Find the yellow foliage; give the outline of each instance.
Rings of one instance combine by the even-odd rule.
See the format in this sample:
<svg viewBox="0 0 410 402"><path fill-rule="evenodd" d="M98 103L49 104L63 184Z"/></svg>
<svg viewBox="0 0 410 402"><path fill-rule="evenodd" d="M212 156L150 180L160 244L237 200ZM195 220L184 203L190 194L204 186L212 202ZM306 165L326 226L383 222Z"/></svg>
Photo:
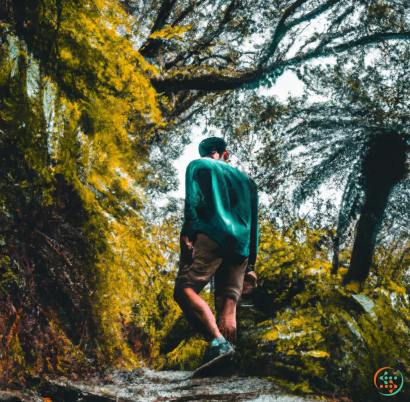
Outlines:
<svg viewBox="0 0 410 402"><path fill-rule="evenodd" d="M171 352L166 356L167 360L167 366L171 368L183 370L193 370L197 368L201 363L201 359L205 350L208 345L204 340L192 340L189 342L184 340Z"/></svg>
<svg viewBox="0 0 410 402"><path fill-rule="evenodd" d="M162 264L166 261L160 258L155 262L159 250L150 252L142 241L144 221L136 214L143 194L131 184L144 181L145 173L136 169L138 165L147 161L147 149L135 150L136 142L149 138L151 134L150 127L162 125L156 92L145 75L155 71L124 37L119 36L113 27L125 27L126 31L131 32L131 20L114 1L99 0L94 2L99 13L92 12L88 2L82 2L76 6L64 7L57 43L61 60L61 81L72 87L72 75L75 70L75 87L80 96L76 100L61 91L61 85L54 83L52 89L55 95L54 107L56 119L50 141L53 145L54 174L61 173L73 184L85 202L85 206L94 217L94 224L102 229L109 248L99 254L94 268L95 278L93 300L93 313L98 329L99 342L101 351L111 364L123 367L134 367L138 365L136 356L124 340L123 325L132 319L131 309L137 300L144 299L146 291L146 279L156 262ZM138 137L129 131L130 121L138 124ZM90 86L88 71L96 75L96 82ZM96 238L89 241L100 241Z"/></svg>
<svg viewBox="0 0 410 402"><path fill-rule="evenodd" d="M328 352L322 351L309 351L305 353L307 355L319 358L329 357L330 356Z"/></svg>
<svg viewBox="0 0 410 402"><path fill-rule="evenodd" d="M250 315L240 310L239 321L246 317L248 324L242 335L241 347L246 350L246 360L241 367L258 366L262 362L269 367L266 372L276 382L291 392L309 393L321 390L325 383L327 389L352 393L360 400L379 400L377 390L368 385L376 370L388 361L390 366L399 368L407 378L409 374L407 366L402 363L410 360L407 346L410 339L410 302L406 292L405 282L399 274L394 282L392 278L397 271L395 258L385 258L378 268L379 276L373 276L361 287L356 283L342 287L342 274L332 275L327 250L318 250L314 245L321 231L313 231L301 221L290 229L277 230L266 223L261 224L261 241L260 252L255 269L260 281L259 306L263 306L264 315L259 311L258 323L253 324ZM271 306L270 312L266 306Z"/></svg>
<svg viewBox="0 0 410 402"><path fill-rule="evenodd" d="M360 289L360 284L358 282L354 281L346 285L346 290L351 291L357 293L359 293Z"/></svg>
<svg viewBox="0 0 410 402"><path fill-rule="evenodd" d="M118 28L130 36L133 21L115 0L98 0L63 3L61 16L56 16L55 1L47 0L32 9L37 23L44 27L41 38L34 38L33 48L42 47L42 41L49 40L52 46L48 60L37 59L29 53L23 40L10 33L0 55L0 89L11 84L11 97L0 110L0 119L14 124L10 137L16 138L16 146L22 153L29 168L35 172L33 181L42 188L42 201L45 206L55 202L54 185L57 176L62 175L80 196L87 219L82 230L95 254L90 256L89 278L84 278L92 291L92 315L97 331L97 342L102 363L128 368L137 366L141 356L137 356L125 340L124 325L134 321L145 327L152 337L156 336L155 327L150 322L150 311L155 304L158 268L167 262L161 251L162 242L156 243L145 238L146 223L139 212L144 200L143 187L149 173L144 168L148 163L149 142L156 129L164 126L156 92L150 83L149 76L157 73L156 68L148 63L133 46L127 36L118 34ZM65 353L74 353L72 347L64 343L57 359L57 370L64 372L69 364L63 357ZM11 271L2 276L0 287L18 279L13 277ZM183 33L186 28L178 28L168 32L165 36ZM51 322L50 326L58 337L58 322ZM134 305L143 301L139 314L133 312ZM45 369L54 370L50 361Z"/></svg>
<svg viewBox="0 0 410 402"><path fill-rule="evenodd" d="M188 31L192 26L190 25L186 27L181 27L177 26L167 25L162 30L158 31L156 31L150 35L151 40L152 39L157 38L162 38L171 39L169 38L181 39L180 35L181 35Z"/></svg>
<svg viewBox="0 0 410 402"><path fill-rule="evenodd" d="M264 339L274 341L272 340L276 340L278 337L278 330L275 328L274 328L267 333L266 334L265 332Z"/></svg>

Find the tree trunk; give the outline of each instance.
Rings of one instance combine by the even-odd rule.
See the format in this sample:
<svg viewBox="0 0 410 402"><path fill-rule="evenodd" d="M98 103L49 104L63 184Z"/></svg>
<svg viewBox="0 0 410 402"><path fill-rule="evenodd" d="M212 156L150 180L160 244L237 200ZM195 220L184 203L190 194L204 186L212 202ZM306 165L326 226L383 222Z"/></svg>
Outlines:
<svg viewBox="0 0 410 402"><path fill-rule="evenodd" d="M369 192L366 196L366 201L363 207L361 216L358 223L356 235L352 252L350 265L347 273L344 279L344 284L354 280L361 282L365 281L369 275L376 243L376 238L383 219L383 214L387 205L388 197L391 189L385 188L380 191Z"/></svg>
<svg viewBox="0 0 410 402"><path fill-rule="evenodd" d="M332 238L333 248L332 271L331 269L331 273L335 276L338 272L339 262L339 246L340 246L339 242L339 238L337 235Z"/></svg>
<svg viewBox="0 0 410 402"><path fill-rule="evenodd" d="M363 159L362 172L364 179L365 200L358 223L356 235L352 252L350 265L347 273L343 280L345 284L354 281L364 282L367 278L369 274L375 249L377 235L379 231L390 193L405 175L406 171L406 162L407 144L398 134L392 133L388 133L377 136L369 145L369 149Z"/></svg>

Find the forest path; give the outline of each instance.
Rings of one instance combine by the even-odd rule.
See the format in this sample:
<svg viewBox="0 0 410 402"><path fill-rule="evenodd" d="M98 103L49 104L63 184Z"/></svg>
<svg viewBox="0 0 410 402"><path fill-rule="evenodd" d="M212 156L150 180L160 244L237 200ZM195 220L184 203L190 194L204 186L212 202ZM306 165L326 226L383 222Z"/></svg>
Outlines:
<svg viewBox="0 0 410 402"><path fill-rule="evenodd" d="M42 401L47 400L53 402L108 402L112 401L121 402L158 402L163 401L178 402L219 401L232 402L236 401L281 402L306 402L314 400L306 397L287 395L283 394L273 382L262 378L233 376L227 377L210 377L185 380L191 372L185 371L164 371L160 372L144 369L138 369L132 372L122 371L116 371L111 374L108 381L103 384L94 384L78 381L50 381L37 388L42 397L37 399L33 393L20 394L21 401Z"/></svg>

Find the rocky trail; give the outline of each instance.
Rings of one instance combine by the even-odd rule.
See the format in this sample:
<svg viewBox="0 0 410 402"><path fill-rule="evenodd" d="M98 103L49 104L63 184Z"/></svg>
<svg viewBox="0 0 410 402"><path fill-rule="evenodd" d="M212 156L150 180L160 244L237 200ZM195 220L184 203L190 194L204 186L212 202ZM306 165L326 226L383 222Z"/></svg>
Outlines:
<svg viewBox="0 0 410 402"><path fill-rule="evenodd" d="M167 371L157 372L145 369L138 369L132 372L119 370L112 373L104 383L98 383L75 381L47 381L33 380L32 390L5 392L0 392L0 401L15 402L31 401L36 402L108 402L151 402L170 401L174 402L207 401L219 401L234 402L238 401L306 402L318 399L283 394L275 384L269 380L255 377L230 376L226 378L222 376L190 379L186 380L191 372L183 371Z"/></svg>

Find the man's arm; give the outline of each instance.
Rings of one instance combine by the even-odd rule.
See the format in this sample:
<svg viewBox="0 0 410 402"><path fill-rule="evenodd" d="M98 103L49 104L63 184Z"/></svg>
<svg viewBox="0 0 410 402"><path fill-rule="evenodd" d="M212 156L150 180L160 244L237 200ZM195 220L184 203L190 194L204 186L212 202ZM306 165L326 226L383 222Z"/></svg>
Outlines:
<svg viewBox="0 0 410 402"><path fill-rule="evenodd" d="M252 179L251 182L251 222L250 245L250 253L248 259L248 265L245 272L242 294L248 294L252 292L257 286L257 279L256 275L254 271L254 266L258 252L259 242L259 216L258 212L259 208L259 201L256 184Z"/></svg>
<svg viewBox="0 0 410 402"><path fill-rule="evenodd" d="M192 248L195 241L197 226L197 224L204 212L205 196L203 191L208 189L203 187L209 184L210 172L202 166L195 163L190 163L187 168L185 178L186 193L185 196L185 211L184 222L182 231L185 241L190 249Z"/></svg>
<svg viewBox="0 0 410 402"><path fill-rule="evenodd" d="M194 231L195 222L196 223L198 218L197 216L196 207L197 199L195 182L194 178L195 170L195 164L190 163L186 169L185 178L185 198L184 221L182 234L192 238Z"/></svg>
<svg viewBox="0 0 410 402"><path fill-rule="evenodd" d="M254 270L254 266L257 258L259 243L259 200L256 183L251 179L251 222L250 245L250 252L248 260L248 266L246 270L246 273Z"/></svg>

